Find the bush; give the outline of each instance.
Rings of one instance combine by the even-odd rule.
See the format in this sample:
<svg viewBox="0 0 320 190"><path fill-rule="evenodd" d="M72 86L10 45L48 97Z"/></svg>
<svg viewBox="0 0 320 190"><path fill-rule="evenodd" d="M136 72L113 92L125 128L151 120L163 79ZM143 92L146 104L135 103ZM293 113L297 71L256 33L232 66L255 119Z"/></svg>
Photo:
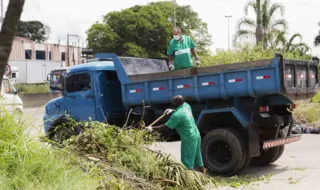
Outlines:
<svg viewBox="0 0 320 190"><path fill-rule="evenodd" d="M79 165L74 164L76 158L67 152L42 146L37 142L29 140L26 135L25 132L29 122L20 115L12 115L2 111L0 119L0 186L2 190L11 189L23 189L21 190L35 189L39 190L44 189L66 189L70 190L87 189L96 189L99 184L99 176L94 174L93 170L85 173Z"/></svg>
<svg viewBox="0 0 320 190"><path fill-rule="evenodd" d="M201 57L201 62L202 60L201 66L209 66L223 64L227 64L243 62L258 60L265 59L270 59L274 57L276 53L278 53L282 54L285 58L290 59L294 59L311 60L311 55L304 54L302 55L298 52L294 51L290 52L283 52L271 49L264 50L261 45L257 46L253 46L248 44L243 44L245 45L236 45L233 50L217 50L216 54L212 56L207 56Z"/></svg>

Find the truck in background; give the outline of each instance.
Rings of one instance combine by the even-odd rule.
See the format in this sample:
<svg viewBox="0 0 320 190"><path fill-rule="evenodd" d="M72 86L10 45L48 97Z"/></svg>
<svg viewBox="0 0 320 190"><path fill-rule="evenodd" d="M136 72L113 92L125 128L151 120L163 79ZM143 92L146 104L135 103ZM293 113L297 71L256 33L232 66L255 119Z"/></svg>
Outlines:
<svg viewBox="0 0 320 190"><path fill-rule="evenodd" d="M284 59L279 53L272 59L260 60L233 64L178 70L169 73L167 62L161 59L150 59L126 57L119 57L114 54L96 54L97 58L104 59L104 61L96 61L72 67L67 70L61 86L50 86L54 90L61 91L63 96L48 102L43 120L45 132L48 138L54 138L61 133L55 128L63 124L68 125L69 117L78 121L89 120L112 123L121 126L127 123L126 118L132 114L144 120L146 124L149 124L162 114L165 109L171 106L171 98L176 95L182 95L191 106L197 125L202 136L202 153L205 166L213 173L230 176L239 172L249 165L265 166L278 160L284 152L285 144L299 141L301 136L292 134L293 121L292 112L296 107L295 101L301 99L308 99L318 92L319 76L318 71L319 59L307 60L294 60Z"/></svg>

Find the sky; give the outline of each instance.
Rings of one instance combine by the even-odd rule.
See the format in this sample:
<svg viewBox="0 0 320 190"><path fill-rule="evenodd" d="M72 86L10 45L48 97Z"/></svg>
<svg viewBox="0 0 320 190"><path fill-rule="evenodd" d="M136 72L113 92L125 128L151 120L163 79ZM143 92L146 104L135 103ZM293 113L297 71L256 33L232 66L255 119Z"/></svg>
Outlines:
<svg viewBox="0 0 320 190"><path fill-rule="evenodd" d="M81 44L86 41L86 37L85 33L89 29L91 25L97 21L102 21L102 16L112 11L119 11L137 4L144 5L155 0L91 0L87 1L83 0L26 0L23 14L21 19L25 21L32 20L38 20L51 27L51 34L48 43L57 43L59 38L61 43L65 43L67 38L68 33L80 36ZM198 13L200 18L208 24L209 33L212 35L212 40L213 44L210 49L214 52L218 48L228 49L228 23L226 15L232 15L230 22L230 33L231 39L236 30L236 25L239 19L244 16L244 6L247 0L211 0L211 6L208 5L209 0L176 0L179 5L190 5ZM312 49L312 54L320 56L320 48L315 48L313 44L314 40L320 29L319 23L320 19L319 12L320 0L272 0L272 2L278 2L283 4L286 8L284 18L288 21L289 25L288 35L290 36L295 33L300 33L303 37L303 41L307 43ZM5 9L6 9L9 0L3 0ZM254 18L252 12L249 17Z"/></svg>

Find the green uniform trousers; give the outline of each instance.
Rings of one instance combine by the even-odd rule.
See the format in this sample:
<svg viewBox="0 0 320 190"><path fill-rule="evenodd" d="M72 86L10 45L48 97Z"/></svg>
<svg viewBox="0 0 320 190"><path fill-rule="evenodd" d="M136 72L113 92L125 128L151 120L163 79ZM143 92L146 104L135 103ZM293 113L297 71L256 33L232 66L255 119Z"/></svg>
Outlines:
<svg viewBox="0 0 320 190"><path fill-rule="evenodd" d="M187 169L194 169L194 167L202 167L203 165L203 163L201 151L201 138L199 135L197 138L188 140L182 140L181 143L181 161Z"/></svg>

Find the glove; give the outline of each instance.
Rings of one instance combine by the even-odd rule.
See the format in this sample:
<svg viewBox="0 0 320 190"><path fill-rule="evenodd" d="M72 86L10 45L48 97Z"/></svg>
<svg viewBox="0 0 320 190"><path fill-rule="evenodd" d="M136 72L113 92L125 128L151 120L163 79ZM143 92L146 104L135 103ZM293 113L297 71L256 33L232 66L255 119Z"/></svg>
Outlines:
<svg viewBox="0 0 320 190"><path fill-rule="evenodd" d="M168 67L170 71L176 70L175 69L175 68L172 62L169 62L169 66Z"/></svg>
<svg viewBox="0 0 320 190"><path fill-rule="evenodd" d="M151 126L147 126L149 127L146 127L146 129L148 132L152 132L153 130L153 128Z"/></svg>
<svg viewBox="0 0 320 190"><path fill-rule="evenodd" d="M168 115L174 112L174 110L172 109L166 109L164 113L164 114Z"/></svg>
<svg viewBox="0 0 320 190"><path fill-rule="evenodd" d="M200 64L200 60L198 56L196 57L195 58L195 62L198 67Z"/></svg>

